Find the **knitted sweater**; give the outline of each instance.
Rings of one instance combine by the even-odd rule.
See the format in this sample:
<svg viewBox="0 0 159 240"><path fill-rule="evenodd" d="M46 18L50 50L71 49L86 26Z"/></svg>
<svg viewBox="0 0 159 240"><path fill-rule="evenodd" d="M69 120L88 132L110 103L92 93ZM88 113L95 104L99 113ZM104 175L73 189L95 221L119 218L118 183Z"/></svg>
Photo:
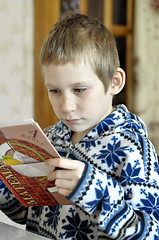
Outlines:
<svg viewBox="0 0 159 240"><path fill-rule="evenodd" d="M26 208L21 205L9 191L1 181L0 188L0 208L4 212L13 220L21 223L26 223L26 229L33 232L47 237L53 239L89 240L106 239L155 239L159 239L159 170L157 158L154 148L148 138L145 126L141 119L128 111L124 105L115 106L113 112L87 134L80 142L73 146L71 142L71 131L61 121L47 129L47 136L62 156L66 156L66 152L70 151L69 158L79 160L85 162L85 169L83 174L76 187L67 198L76 205L33 207Z"/></svg>

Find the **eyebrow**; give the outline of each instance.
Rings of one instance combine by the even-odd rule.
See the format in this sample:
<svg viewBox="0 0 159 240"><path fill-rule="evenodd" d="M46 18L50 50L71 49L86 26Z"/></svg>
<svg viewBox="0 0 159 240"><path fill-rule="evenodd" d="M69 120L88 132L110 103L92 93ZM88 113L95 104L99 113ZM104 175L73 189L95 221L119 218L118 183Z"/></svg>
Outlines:
<svg viewBox="0 0 159 240"><path fill-rule="evenodd" d="M45 83L45 85L47 88L52 87L50 88L55 87L53 85Z"/></svg>
<svg viewBox="0 0 159 240"><path fill-rule="evenodd" d="M89 85L89 82L85 81L86 82L80 82L74 83L70 85L71 87L83 85ZM48 83L45 83L46 87L49 88L55 88L57 87L53 85Z"/></svg>

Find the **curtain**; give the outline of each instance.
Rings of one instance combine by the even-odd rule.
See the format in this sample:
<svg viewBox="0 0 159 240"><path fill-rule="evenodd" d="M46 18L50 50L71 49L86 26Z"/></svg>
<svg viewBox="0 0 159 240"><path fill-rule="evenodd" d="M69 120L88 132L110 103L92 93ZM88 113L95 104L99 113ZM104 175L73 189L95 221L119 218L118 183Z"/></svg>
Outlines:
<svg viewBox="0 0 159 240"><path fill-rule="evenodd" d="M148 134L150 139L154 145L159 156L159 0L135 0L134 25L134 37L133 76L132 90L133 102L133 111L143 119L146 124L148 130Z"/></svg>

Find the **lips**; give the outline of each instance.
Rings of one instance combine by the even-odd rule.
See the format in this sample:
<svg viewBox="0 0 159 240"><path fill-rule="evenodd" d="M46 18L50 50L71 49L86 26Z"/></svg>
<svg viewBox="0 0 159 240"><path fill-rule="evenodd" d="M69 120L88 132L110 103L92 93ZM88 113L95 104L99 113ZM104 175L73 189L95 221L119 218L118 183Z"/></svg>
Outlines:
<svg viewBox="0 0 159 240"><path fill-rule="evenodd" d="M80 119L66 119L65 121L69 124L75 124L79 123Z"/></svg>

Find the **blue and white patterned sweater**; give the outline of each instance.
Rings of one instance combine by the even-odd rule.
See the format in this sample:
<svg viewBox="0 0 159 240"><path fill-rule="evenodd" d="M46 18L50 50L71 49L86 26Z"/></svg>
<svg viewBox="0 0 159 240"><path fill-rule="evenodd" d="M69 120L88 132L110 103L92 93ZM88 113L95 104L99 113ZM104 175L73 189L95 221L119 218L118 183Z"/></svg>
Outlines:
<svg viewBox="0 0 159 240"><path fill-rule="evenodd" d="M114 108L114 111L93 129L78 143L73 147L71 141L71 132L61 121L47 129L47 135L53 144L62 156L65 156L69 149L71 149L69 158L80 160L85 162L85 170L81 178L76 187L68 197L76 205L63 206L29 207L28 209L22 206L2 183L0 187L0 207L9 217L18 222L22 223L26 223L26 229L49 238L54 239L88 240L95 239L143 239L155 240L159 239L159 170L157 158L153 145L148 139L145 127L141 119L130 113L123 104Z"/></svg>

